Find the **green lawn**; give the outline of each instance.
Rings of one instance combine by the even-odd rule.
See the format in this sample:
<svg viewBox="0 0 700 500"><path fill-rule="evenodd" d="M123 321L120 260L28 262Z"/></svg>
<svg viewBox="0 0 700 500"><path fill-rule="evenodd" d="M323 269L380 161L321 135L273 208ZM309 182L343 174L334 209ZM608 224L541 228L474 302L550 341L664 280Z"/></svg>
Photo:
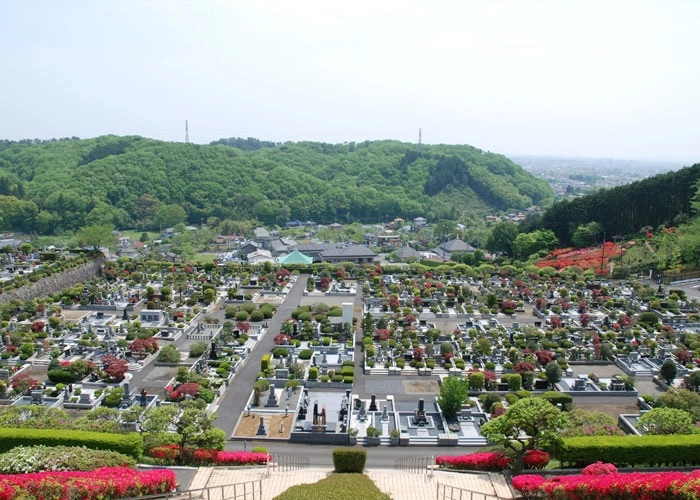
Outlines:
<svg viewBox="0 0 700 500"><path fill-rule="evenodd" d="M194 263L198 264L202 264L211 263L217 255L216 253L197 253L194 257L193 259Z"/></svg>
<svg viewBox="0 0 700 500"><path fill-rule="evenodd" d="M314 484L303 484L294 486L275 498L276 500L391 500L390 496L380 491L367 475L361 474L334 474Z"/></svg>

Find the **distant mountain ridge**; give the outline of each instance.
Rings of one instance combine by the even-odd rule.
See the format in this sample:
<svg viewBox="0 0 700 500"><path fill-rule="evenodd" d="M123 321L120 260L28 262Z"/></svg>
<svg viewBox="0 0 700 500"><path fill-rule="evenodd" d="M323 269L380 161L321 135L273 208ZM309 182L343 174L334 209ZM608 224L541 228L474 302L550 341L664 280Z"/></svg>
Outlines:
<svg viewBox="0 0 700 500"><path fill-rule="evenodd" d="M158 228L175 221L198 223L211 217L236 220L251 219L267 224L283 224L290 219L313 220L321 223L356 221L368 222L422 216L434 221L490 213L497 210L521 210L531 205L550 205L554 195L546 181L536 178L505 157L464 145L421 145L389 141L334 144L307 142L277 144L255 139L226 138L208 145L164 142L136 136L104 136L96 138L43 141L0 141L0 203L2 228L47 233L76 229L86 225L108 223L121 227Z"/></svg>

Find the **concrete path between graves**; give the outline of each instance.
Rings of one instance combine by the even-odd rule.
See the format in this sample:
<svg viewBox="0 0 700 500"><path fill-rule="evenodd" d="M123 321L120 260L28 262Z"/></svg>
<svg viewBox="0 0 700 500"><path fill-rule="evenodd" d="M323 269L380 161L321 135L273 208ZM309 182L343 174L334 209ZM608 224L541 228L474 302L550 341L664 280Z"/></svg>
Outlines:
<svg viewBox="0 0 700 500"><path fill-rule="evenodd" d="M365 474L369 476L381 491L391 496L392 500L421 500L449 498L458 498L476 500L510 499L514 498L506 479L501 474L472 472L464 473L440 471L419 474L393 469L365 469ZM256 491L253 495L239 497L259 500L271 500L293 486L301 484L309 484L317 482L334 473L332 468L309 468L286 472L268 471L263 468L225 468L201 467L190 486L190 490L225 486L244 483L256 483L249 485L248 491ZM213 488L203 497L212 500L221 500L233 497L232 489L217 490ZM446 485L448 496L438 496L438 490L444 490L442 485Z"/></svg>

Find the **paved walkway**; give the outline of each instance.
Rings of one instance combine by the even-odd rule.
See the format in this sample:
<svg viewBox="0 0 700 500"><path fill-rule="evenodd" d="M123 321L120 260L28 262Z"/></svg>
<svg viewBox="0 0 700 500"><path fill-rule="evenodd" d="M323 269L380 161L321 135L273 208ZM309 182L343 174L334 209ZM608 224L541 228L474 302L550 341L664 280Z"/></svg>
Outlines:
<svg viewBox="0 0 700 500"><path fill-rule="evenodd" d="M503 499L513 498L510 488L502 475L482 473L462 473L435 471L433 475L410 473L393 469L371 469L364 471L374 482L380 490L390 495L393 500L421 500L436 499L438 484L448 485L482 494L473 496L473 500L484 500L483 495L497 496ZM191 485L190 489L222 486L261 480L262 495L253 497L256 499L271 500L294 485L314 483L332 474L333 468L310 468L288 472L271 471L267 478L265 468L221 468L201 467ZM221 500L221 492L213 489L210 493L210 500ZM225 493L223 497L228 497L230 493ZM460 498L458 494L455 498Z"/></svg>

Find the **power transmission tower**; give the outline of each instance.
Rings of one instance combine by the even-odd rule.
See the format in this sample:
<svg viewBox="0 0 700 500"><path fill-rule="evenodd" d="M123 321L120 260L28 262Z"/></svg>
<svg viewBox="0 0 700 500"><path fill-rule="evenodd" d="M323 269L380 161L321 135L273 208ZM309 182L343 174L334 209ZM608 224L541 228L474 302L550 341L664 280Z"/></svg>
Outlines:
<svg viewBox="0 0 700 500"><path fill-rule="evenodd" d="M185 143L189 143L190 142L189 139L188 122L186 119L185 124Z"/></svg>
<svg viewBox="0 0 700 500"><path fill-rule="evenodd" d="M420 156L422 147L422 130L423 129L419 128L418 147L419 156Z"/></svg>

